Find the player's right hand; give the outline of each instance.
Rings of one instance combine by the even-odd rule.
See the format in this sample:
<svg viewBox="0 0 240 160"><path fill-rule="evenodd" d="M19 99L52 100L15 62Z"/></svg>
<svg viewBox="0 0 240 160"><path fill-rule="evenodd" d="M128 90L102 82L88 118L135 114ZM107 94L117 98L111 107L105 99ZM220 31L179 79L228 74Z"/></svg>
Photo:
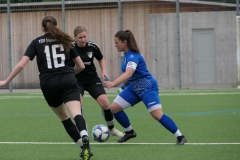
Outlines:
<svg viewBox="0 0 240 160"><path fill-rule="evenodd" d="M0 86L3 86L7 84L7 82L5 81L0 81Z"/></svg>

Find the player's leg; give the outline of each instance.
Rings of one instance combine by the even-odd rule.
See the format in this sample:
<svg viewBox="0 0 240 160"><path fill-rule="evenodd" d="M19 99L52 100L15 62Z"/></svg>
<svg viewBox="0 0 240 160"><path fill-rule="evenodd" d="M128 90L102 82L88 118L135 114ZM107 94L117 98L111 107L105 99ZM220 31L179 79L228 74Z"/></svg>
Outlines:
<svg viewBox="0 0 240 160"><path fill-rule="evenodd" d="M80 155L82 158L87 159L85 158L90 159L91 156L93 155L90 148L89 139L87 130L87 126L85 120L81 114L80 107L80 102L78 101L70 101L66 103L66 107L67 106L70 113L73 118L74 116L74 120L77 128L80 133L80 135L82 139L83 146L83 150Z"/></svg>
<svg viewBox="0 0 240 160"><path fill-rule="evenodd" d="M73 141L80 147L81 145L80 135L75 125L72 121L68 114L68 113L64 104L61 104L59 107L55 108L56 107L51 107L51 108L59 118L61 121L66 131Z"/></svg>
<svg viewBox="0 0 240 160"><path fill-rule="evenodd" d="M175 123L170 117L163 113L161 104L159 96L157 91L155 90L151 90L144 94L142 98L143 103L145 104L148 110L154 119L155 119L161 124L168 130L172 133L177 137L177 145L182 145L187 142L186 138L183 136Z"/></svg>
<svg viewBox="0 0 240 160"><path fill-rule="evenodd" d="M81 107L81 111L82 117L84 113L83 106L83 98L82 94L80 94L80 99Z"/></svg>
<svg viewBox="0 0 240 160"><path fill-rule="evenodd" d="M80 99L81 105L81 109L82 117L84 113L83 108L83 103L84 103L83 99L85 88L83 84L79 81L78 82L80 93Z"/></svg>
<svg viewBox="0 0 240 160"><path fill-rule="evenodd" d="M90 148L90 144L88 135L86 122L84 118L81 113L80 93L79 86L73 74L66 76L67 80L65 78L64 82L67 82L68 85L64 85L66 86L65 89L63 89L61 93L62 97L62 101L64 102L68 109L68 110L75 122L76 127L80 134L80 136L82 140L83 145L83 149L80 155L84 160L88 160L93 155L91 150Z"/></svg>
<svg viewBox="0 0 240 160"><path fill-rule="evenodd" d="M114 125L114 118L112 113L110 109L110 106L107 95L105 94L101 94L96 100L101 107L102 109L102 113L103 117L105 120L110 131L111 136L115 136L122 137L124 136L124 133L118 130Z"/></svg>
<svg viewBox="0 0 240 160"><path fill-rule="evenodd" d="M132 138L135 138L137 134L136 133L133 129L131 125L128 117L124 110L125 109L136 104L141 100L133 94L129 89L130 88L127 88L121 92L115 99L113 103L112 103L110 107L111 111L114 115L115 118L124 129L125 127L125 131L126 131L124 136L118 140L118 143L126 142L128 140Z"/></svg>
<svg viewBox="0 0 240 160"><path fill-rule="evenodd" d="M90 84L88 84L87 90L92 97L97 101L99 105L102 109L102 114L106 122L112 136L124 137L124 133L116 129L116 127L114 125L114 118L112 113L111 113L109 101L103 86L100 79L99 79L94 82Z"/></svg>
<svg viewBox="0 0 240 160"><path fill-rule="evenodd" d="M56 81L59 81L58 77L56 77L51 79L50 79L41 83L41 89L46 100L48 104L54 112L59 118L63 125L67 133L75 143L79 146L81 145L80 136L80 135L75 125L70 118L65 106L62 101L59 88L61 88L57 85Z"/></svg>

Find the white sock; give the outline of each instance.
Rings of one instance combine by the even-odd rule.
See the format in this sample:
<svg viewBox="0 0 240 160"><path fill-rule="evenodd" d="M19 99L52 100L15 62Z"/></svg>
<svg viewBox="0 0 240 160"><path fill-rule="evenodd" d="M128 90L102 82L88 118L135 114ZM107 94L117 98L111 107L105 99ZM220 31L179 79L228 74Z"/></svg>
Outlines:
<svg viewBox="0 0 240 160"><path fill-rule="evenodd" d="M174 134L176 137L181 136L182 136L181 131L180 133L179 128Z"/></svg>
<svg viewBox="0 0 240 160"><path fill-rule="evenodd" d="M132 126L131 125L128 127L124 129L127 131L131 131L132 130Z"/></svg>
<svg viewBox="0 0 240 160"><path fill-rule="evenodd" d="M83 146L82 139L81 137L77 142L74 142L78 145L76 146L82 147Z"/></svg>
<svg viewBox="0 0 240 160"><path fill-rule="evenodd" d="M86 130L82 130L80 133L81 137L86 136L84 135L88 136L88 132Z"/></svg>

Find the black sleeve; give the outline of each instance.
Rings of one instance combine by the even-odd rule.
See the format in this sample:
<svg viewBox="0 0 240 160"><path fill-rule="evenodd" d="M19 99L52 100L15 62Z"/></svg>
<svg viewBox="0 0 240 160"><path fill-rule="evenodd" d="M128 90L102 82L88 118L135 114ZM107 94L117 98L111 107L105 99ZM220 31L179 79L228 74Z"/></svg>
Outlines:
<svg viewBox="0 0 240 160"><path fill-rule="evenodd" d="M73 59L75 59L78 55L79 57L77 50L76 51L75 47L71 49L70 52L70 58Z"/></svg>
<svg viewBox="0 0 240 160"><path fill-rule="evenodd" d="M72 49L71 49L69 53L70 55L70 60L69 64L72 68L73 67L75 66L75 62L72 60L79 56L75 48L74 48Z"/></svg>
<svg viewBox="0 0 240 160"><path fill-rule="evenodd" d="M94 49L94 56L97 60L101 60L103 57L103 56L99 48L97 47L95 48Z"/></svg>
<svg viewBox="0 0 240 160"><path fill-rule="evenodd" d="M25 52L25 54L24 55L29 57L31 61L33 60L36 54L36 49L33 41L32 41Z"/></svg>

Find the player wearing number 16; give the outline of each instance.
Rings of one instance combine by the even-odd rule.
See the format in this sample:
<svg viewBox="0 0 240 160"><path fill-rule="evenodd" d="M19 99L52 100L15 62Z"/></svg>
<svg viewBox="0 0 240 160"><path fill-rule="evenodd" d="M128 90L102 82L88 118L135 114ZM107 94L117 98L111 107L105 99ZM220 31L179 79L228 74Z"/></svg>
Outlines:
<svg viewBox="0 0 240 160"><path fill-rule="evenodd" d="M83 70L85 67L77 52L74 51L74 47L73 45L74 39L70 36L58 28L56 19L52 16L45 16L42 21L42 30L46 34L33 40L28 47L24 55L18 64L14 67L12 71L6 80L0 82L0 86L7 85L25 66L29 60L33 61L32 60L36 57L37 64L40 75L39 74L40 82L40 86L46 101L50 107L56 114L59 118L68 134L79 147L83 141L83 152L79 153L83 160L89 160L92 155L89 144L89 139L85 120L81 114L80 103L80 92L77 81L75 77L74 72L76 74ZM68 113L67 109L68 109L75 122L73 122ZM75 63L75 68L72 64L73 60ZM82 142L80 141L80 137L82 137Z"/></svg>

